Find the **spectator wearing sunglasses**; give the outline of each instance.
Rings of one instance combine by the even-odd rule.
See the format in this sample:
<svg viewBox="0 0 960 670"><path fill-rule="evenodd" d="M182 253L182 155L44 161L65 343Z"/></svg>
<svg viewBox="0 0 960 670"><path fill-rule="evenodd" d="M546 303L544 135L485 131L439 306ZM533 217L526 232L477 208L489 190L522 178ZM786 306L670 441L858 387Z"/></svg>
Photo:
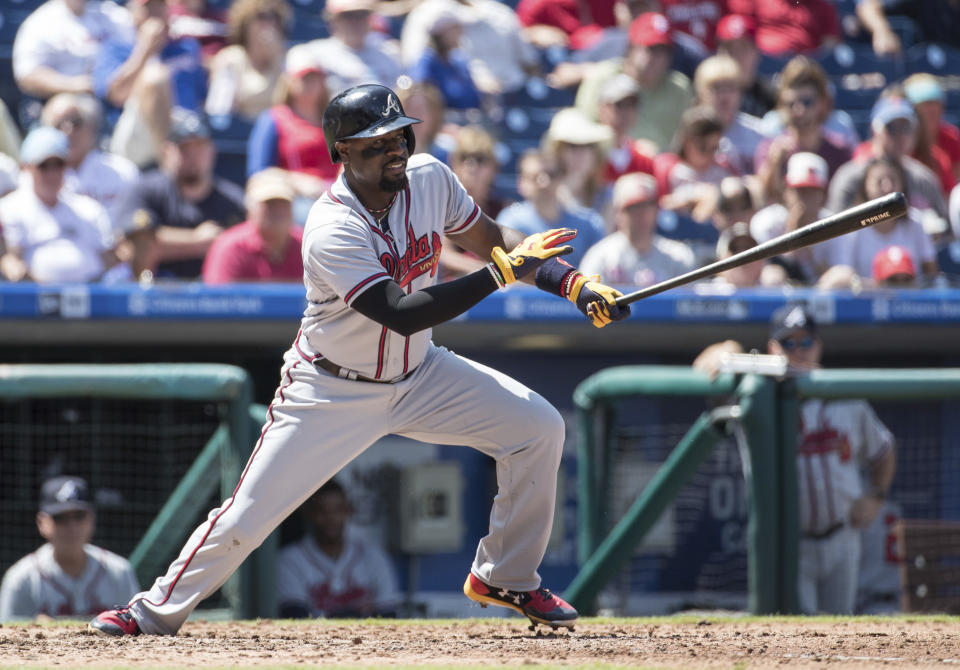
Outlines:
<svg viewBox="0 0 960 670"><path fill-rule="evenodd" d="M800 407L797 459L798 508L800 517L799 570L797 588L801 610L807 614L853 614L856 601L864 534L873 532L874 525L882 522L880 512L885 509L895 470L894 437L866 401L858 399L828 400L815 398L804 401ZM816 320L804 304L789 304L774 311L771 321L766 353L785 357L790 374L804 374L821 367L823 345ZM722 370L726 353L743 353L744 347L736 341L728 340L710 346L697 357L692 366L713 376Z"/></svg>
<svg viewBox="0 0 960 670"><path fill-rule="evenodd" d="M64 188L64 176L70 150L67 137L55 128L41 126L30 132L24 140L20 153L21 171L28 175L13 192L0 199L0 218L6 250L0 261L0 272L10 281L31 280L38 282L89 282L99 280L106 271L119 263L115 253L116 239L106 210L94 200Z"/></svg>
<svg viewBox="0 0 960 670"><path fill-rule="evenodd" d="M17 562L7 570L0 585L0 622L36 619L86 617L116 603L126 603L140 588L131 564L124 558L90 543L95 531L95 508L87 483L81 477L57 476L43 482L36 522L38 531L46 543Z"/></svg>
<svg viewBox="0 0 960 670"><path fill-rule="evenodd" d="M851 153L849 146L832 132L828 132L824 125L831 111L832 99L829 93L827 77L822 67L813 60L804 56L797 56L789 61L781 73L781 81L778 93L778 112L784 127L780 134L759 144L754 160L754 165L762 185L764 197L772 203L781 192L788 159L796 152L809 152L819 155L826 161L829 176L850 159Z"/></svg>
<svg viewBox="0 0 960 670"><path fill-rule="evenodd" d="M122 196L135 186L139 177L139 170L131 161L119 155L100 150L97 146L102 120L102 104L90 94L61 93L54 96L44 105L40 121L45 125L58 129L66 135L69 146L64 177L64 189L93 198L107 210L113 230L119 236L126 234L125 226L128 222L122 215Z"/></svg>
<svg viewBox="0 0 960 670"><path fill-rule="evenodd" d="M212 60L210 82L205 108L209 115L222 115L235 114L249 121L253 121L273 104L283 72L287 29L291 16L291 8L285 0L239 0L230 7L228 19L230 45L218 52Z"/></svg>

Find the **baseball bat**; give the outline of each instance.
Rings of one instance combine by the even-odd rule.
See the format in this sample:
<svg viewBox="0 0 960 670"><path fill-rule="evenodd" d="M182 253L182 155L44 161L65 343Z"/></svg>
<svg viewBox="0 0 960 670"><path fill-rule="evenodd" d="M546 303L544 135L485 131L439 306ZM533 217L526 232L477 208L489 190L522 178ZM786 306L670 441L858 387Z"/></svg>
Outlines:
<svg viewBox="0 0 960 670"><path fill-rule="evenodd" d="M656 284L616 298L617 305L622 306L736 267L781 254L843 235L880 222L900 217L906 213L907 205L904 193L894 192L840 212L793 231L781 235L750 249Z"/></svg>

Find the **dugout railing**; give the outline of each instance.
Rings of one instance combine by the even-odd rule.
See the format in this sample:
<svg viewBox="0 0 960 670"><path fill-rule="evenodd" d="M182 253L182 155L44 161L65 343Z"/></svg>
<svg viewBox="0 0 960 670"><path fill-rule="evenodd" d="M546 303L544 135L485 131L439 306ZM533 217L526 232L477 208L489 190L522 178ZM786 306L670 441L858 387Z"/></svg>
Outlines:
<svg viewBox="0 0 960 670"><path fill-rule="evenodd" d="M578 417L578 541L580 570L563 594L583 613L596 612L599 594L629 562L638 547L691 476L718 445L736 433L742 448L749 511L746 534L748 609L755 614L798 613L796 585L799 535L796 465L799 405L805 398L861 398L869 401L892 402L906 415L916 403L960 399L960 369L819 370L804 375L781 378L758 374L720 374L715 380L686 366L624 366L602 370L583 381L575 390L574 399ZM621 407L628 399L635 398L700 401L704 408L620 518L611 521L611 485L618 465L611 456ZM947 477L960 473L960 449L951 444L960 415L954 405L942 408L933 421L921 411L919 420L929 422L936 456L926 463L928 482L913 487L936 486L939 499L936 514L955 518L960 512L960 499ZM960 561L960 546L950 550ZM960 578L960 564L954 574Z"/></svg>
<svg viewBox="0 0 960 670"><path fill-rule="evenodd" d="M128 364L106 365L65 364L59 365L0 365L0 443L4 447L0 468L5 493L0 497L9 562L36 546L35 530L30 530L39 483L51 465L88 478L93 489L110 492L110 496L97 502L100 511L96 541L105 538L107 547L129 556L142 587L147 588L176 555L196 523L209 509L209 503L229 498L254 445L264 414L263 406L252 405L252 383L247 371L235 366L214 364ZM272 577L274 539L271 535L223 588L223 595L232 616L248 618L272 611L274 601ZM156 500L151 507L142 498Z"/></svg>

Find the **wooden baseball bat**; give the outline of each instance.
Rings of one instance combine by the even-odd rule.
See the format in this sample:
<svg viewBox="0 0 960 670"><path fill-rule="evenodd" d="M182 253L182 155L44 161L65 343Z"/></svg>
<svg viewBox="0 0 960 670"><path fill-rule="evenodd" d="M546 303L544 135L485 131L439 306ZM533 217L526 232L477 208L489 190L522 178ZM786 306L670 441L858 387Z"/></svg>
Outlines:
<svg viewBox="0 0 960 670"><path fill-rule="evenodd" d="M908 209L904 193L895 192L840 212L793 231L781 235L755 247L675 277L616 298L616 303L622 306L736 267L781 254L843 235L880 222L903 216Z"/></svg>

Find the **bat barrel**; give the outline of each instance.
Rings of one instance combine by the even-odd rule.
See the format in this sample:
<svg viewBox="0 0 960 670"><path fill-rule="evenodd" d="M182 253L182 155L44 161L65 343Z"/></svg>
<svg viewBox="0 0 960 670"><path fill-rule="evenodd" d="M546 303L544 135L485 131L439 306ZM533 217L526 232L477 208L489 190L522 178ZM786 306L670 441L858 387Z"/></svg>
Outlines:
<svg viewBox="0 0 960 670"><path fill-rule="evenodd" d="M853 207L772 239L745 251L643 289L618 297L615 303L622 306L742 265L765 259L830 239L880 222L897 218L905 214L908 209L904 193L895 192Z"/></svg>

